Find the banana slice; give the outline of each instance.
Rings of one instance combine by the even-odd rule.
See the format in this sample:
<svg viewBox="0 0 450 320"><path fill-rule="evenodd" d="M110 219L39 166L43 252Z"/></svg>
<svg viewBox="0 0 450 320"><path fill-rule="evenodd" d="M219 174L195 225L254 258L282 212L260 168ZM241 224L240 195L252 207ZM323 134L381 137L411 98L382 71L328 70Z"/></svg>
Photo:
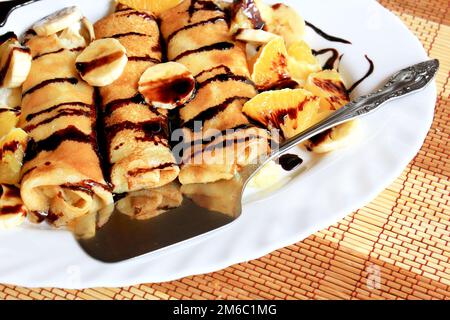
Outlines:
<svg viewBox="0 0 450 320"><path fill-rule="evenodd" d="M262 19L265 23L266 25L272 22L273 10L271 6L263 2L263 0L254 0L255 4L259 11Z"/></svg>
<svg viewBox="0 0 450 320"><path fill-rule="evenodd" d="M265 23L262 18L261 14L254 0L240 0L238 1L234 1L232 8L232 16L230 28L230 32L233 34L237 33L241 29L261 29L264 27Z"/></svg>
<svg viewBox="0 0 450 320"><path fill-rule="evenodd" d="M91 22L88 19L84 18L79 22L65 29L61 33L58 38L64 48L69 49L84 48L88 45L95 40L95 34L93 26Z"/></svg>
<svg viewBox="0 0 450 320"><path fill-rule="evenodd" d="M218 6L224 11L229 10L227 11L231 10L233 4L233 0L214 0L214 3Z"/></svg>
<svg viewBox="0 0 450 320"><path fill-rule="evenodd" d="M90 21L90 20L84 17L83 17L81 21L81 30L80 32L82 36L86 39L87 43L89 43L93 42L96 38L94 29L93 25Z"/></svg>
<svg viewBox="0 0 450 320"><path fill-rule="evenodd" d="M121 76L125 68L128 61L126 54L126 50L117 39L107 38L94 41L85 49L79 55L76 60L76 67L81 77L92 86L102 87L111 84Z"/></svg>
<svg viewBox="0 0 450 320"><path fill-rule="evenodd" d="M34 24L32 28L38 36L48 36L54 34L67 28L80 21L84 17L81 11L76 5L71 7L67 7L50 15L45 17Z"/></svg>
<svg viewBox="0 0 450 320"><path fill-rule="evenodd" d="M173 109L186 103L191 99L195 91L195 79L189 71L184 65L174 62L169 62L156 65L149 68L144 72L139 81L139 91L144 97L146 102L158 108L169 109Z"/></svg>
<svg viewBox="0 0 450 320"><path fill-rule="evenodd" d="M21 86L28 76L31 66L32 56L29 48L21 45L18 41L16 35L12 34L8 35L8 39L0 44L0 87L7 88L16 88Z"/></svg>
<svg viewBox="0 0 450 320"><path fill-rule="evenodd" d="M0 184L15 184L19 183L20 179L20 172L23 164L23 160L25 153L26 148L28 141L28 136L26 132L18 128L13 128L7 135L0 139Z"/></svg>
<svg viewBox="0 0 450 320"><path fill-rule="evenodd" d="M277 35L263 30L249 29L241 29L237 32L236 36L236 40L260 44L265 44L269 42L275 38L279 36Z"/></svg>
<svg viewBox="0 0 450 320"><path fill-rule="evenodd" d="M15 109L3 108L0 107L0 139L4 137L6 135L14 128L15 128L19 120L19 114Z"/></svg>
<svg viewBox="0 0 450 320"><path fill-rule="evenodd" d="M360 120L353 120L326 131L311 139L305 143L307 149L315 153L321 154L330 152L338 150L346 147L354 143L359 139L360 135Z"/></svg>
<svg viewBox="0 0 450 320"><path fill-rule="evenodd" d="M271 16L270 21L266 21L267 31L274 33L283 37L285 41L287 46L289 46L295 42L303 39L305 32L305 22L303 18L293 9L286 5L280 3L272 6L272 12Z"/></svg>
<svg viewBox="0 0 450 320"><path fill-rule="evenodd" d="M22 95L22 89L20 88L0 88L0 108L3 108L19 110L21 105Z"/></svg>
<svg viewBox="0 0 450 320"><path fill-rule="evenodd" d="M282 168L273 161L272 161L267 164L249 181L248 186L252 188L262 190L270 187L279 182L282 176Z"/></svg>
<svg viewBox="0 0 450 320"><path fill-rule="evenodd" d="M17 125L19 118L20 114L21 94L21 88L16 88L12 89L6 88L0 88L0 139L6 135Z"/></svg>
<svg viewBox="0 0 450 320"><path fill-rule="evenodd" d="M20 195L20 190L14 186L10 185L0 185L0 229L8 229L13 228L18 226L24 222L27 214L27 210L22 201Z"/></svg>

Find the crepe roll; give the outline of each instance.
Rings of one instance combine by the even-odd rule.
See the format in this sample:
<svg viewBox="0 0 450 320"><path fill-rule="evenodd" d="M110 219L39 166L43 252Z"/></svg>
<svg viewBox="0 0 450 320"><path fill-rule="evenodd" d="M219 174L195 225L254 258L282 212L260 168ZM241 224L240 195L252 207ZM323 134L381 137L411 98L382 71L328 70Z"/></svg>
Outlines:
<svg viewBox="0 0 450 320"><path fill-rule="evenodd" d="M114 187L114 193L123 193L164 186L177 178L179 170L174 157L171 152L168 141L168 117L167 110L159 109L146 102L138 90L138 85L141 75L150 67L161 62L162 58L159 27L153 14L144 11L122 8L120 10L98 21L94 26L97 38L115 38L126 48L128 61L124 71L121 77L108 86L100 88L107 148L107 155L110 165L110 179Z"/></svg>
<svg viewBox="0 0 450 320"><path fill-rule="evenodd" d="M28 134L31 140L28 145L24 165L22 169L21 196L34 221L39 222L45 219L56 227L69 225L87 215L112 211L113 200L111 188L104 178L98 152L98 144L95 129L97 118L94 96L94 89L79 77L75 68L75 61L79 50L72 50L72 44L59 40L58 35L38 36L31 33L27 37L27 43L31 50L33 57L31 71L22 88L22 112L19 124Z"/></svg>
<svg viewBox="0 0 450 320"><path fill-rule="evenodd" d="M182 157L183 161L179 177L181 184L206 183L233 178L240 168L255 160L260 155L270 151L270 135L266 130L252 126L242 111L243 104L257 94L254 84L249 80L250 74L247 63L245 49L242 44L233 41L224 11L212 1L185 0L180 5L163 13L161 17L161 29L167 45L168 59L185 65L196 78L197 86L196 96L179 110L180 127L183 132L184 146Z"/></svg>

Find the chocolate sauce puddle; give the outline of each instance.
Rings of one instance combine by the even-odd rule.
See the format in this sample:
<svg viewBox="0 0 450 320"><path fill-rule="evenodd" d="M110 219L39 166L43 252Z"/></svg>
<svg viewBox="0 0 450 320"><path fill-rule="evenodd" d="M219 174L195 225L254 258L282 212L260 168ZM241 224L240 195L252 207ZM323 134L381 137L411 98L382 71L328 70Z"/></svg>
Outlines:
<svg viewBox="0 0 450 320"><path fill-rule="evenodd" d="M277 161L280 166L286 171L291 171L297 168L303 163L303 159L301 159L298 155L292 154L284 154Z"/></svg>

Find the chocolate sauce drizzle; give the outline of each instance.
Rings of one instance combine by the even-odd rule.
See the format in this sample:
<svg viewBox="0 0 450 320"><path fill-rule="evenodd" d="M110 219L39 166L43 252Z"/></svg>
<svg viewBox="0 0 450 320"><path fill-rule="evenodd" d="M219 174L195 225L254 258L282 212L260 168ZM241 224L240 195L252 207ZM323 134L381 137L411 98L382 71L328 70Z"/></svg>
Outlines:
<svg viewBox="0 0 450 320"><path fill-rule="evenodd" d="M4 144L0 150L0 160L2 159L5 153L9 152L13 153L17 151L21 145L19 141L14 140Z"/></svg>
<svg viewBox="0 0 450 320"><path fill-rule="evenodd" d="M37 55L33 57L33 60L36 60L40 58L48 55L60 53L64 51L66 49L62 48L60 49L55 51L47 52Z"/></svg>
<svg viewBox="0 0 450 320"><path fill-rule="evenodd" d="M313 50L313 54L316 56L324 54L328 52L332 52L332 56L328 59L322 69L334 69L337 60L338 62L337 70L339 70L339 65L341 61L344 54L340 55L336 49L332 48L326 48L328 49L317 50ZM337 37L329 35L322 30L315 26L311 22L305 21L306 25L312 29L320 36L329 41L334 42L338 42L346 44L352 44L350 41ZM371 75L374 71L374 64L372 60L366 55L364 56L369 63L369 69L365 75L359 80L354 83L346 92L351 93L354 89Z"/></svg>
<svg viewBox="0 0 450 320"><path fill-rule="evenodd" d="M68 141L72 141L94 145L96 144L96 140L94 134L86 134L80 131L79 129L72 125L71 125L66 128L55 132L51 135L45 139L38 141L31 140L28 145L26 155L24 161L28 162L32 160L38 156L41 152L46 151L48 152L56 150L62 143Z"/></svg>
<svg viewBox="0 0 450 320"><path fill-rule="evenodd" d="M216 70L223 68L226 74L227 73L232 73L231 69L227 66L223 65L219 65L214 67L213 67L209 69L203 71L199 73L194 77L197 79L201 77L201 76L205 74L213 71Z"/></svg>
<svg viewBox="0 0 450 320"><path fill-rule="evenodd" d="M22 39L22 44L26 45L31 39L37 35L37 33L32 29L28 29L28 30L24 32Z"/></svg>
<svg viewBox="0 0 450 320"><path fill-rule="evenodd" d="M134 10L132 11L119 11L117 15L117 16L121 17L124 16L128 18L129 17L134 16L138 16L148 21L154 21L156 22L157 20L155 16L149 13Z"/></svg>
<svg viewBox="0 0 450 320"><path fill-rule="evenodd" d="M199 90L211 83L216 82L223 82L232 81L243 82L248 84L254 86L254 84L251 80L244 76L234 75L236 74L231 73L228 73L224 74L219 74L212 77L202 82L197 84L197 90Z"/></svg>
<svg viewBox="0 0 450 320"><path fill-rule="evenodd" d="M369 68L367 72L362 78L357 81L348 89L348 93L350 93L360 84L371 75L374 71L374 64L372 60L366 55L365 56L366 59L369 63Z"/></svg>
<svg viewBox="0 0 450 320"><path fill-rule="evenodd" d="M0 35L0 45L7 41L11 39L18 40L18 38L16 34L15 33L10 31L11 32L8 32L2 35Z"/></svg>
<svg viewBox="0 0 450 320"><path fill-rule="evenodd" d="M140 168L132 170L127 173L130 176L135 177L139 175L143 174L156 170L164 170L164 169L176 166L176 164L174 163L163 163L155 167L147 168Z"/></svg>
<svg viewBox="0 0 450 320"><path fill-rule="evenodd" d="M155 64L157 64L161 63L161 60L159 59L148 56L130 56L132 57L128 57L128 61L140 61L151 62Z"/></svg>
<svg viewBox="0 0 450 320"><path fill-rule="evenodd" d="M216 50L222 50L220 51L229 50L235 47L235 44L230 42L221 42L201 47L197 49L192 50L188 50L180 54L172 60L176 61L181 59L187 56L198 53Z"/></svg>
<svg viewBox="0 0 450 320"><path fill-rule="evenodd" d="M313 55L317 56L325 54L331 51L332 55L325 63L322 68L325 70L330 70L334 69L336 62L339 58L339 53L336 49L332 48L325 48L327 49L316 50L312 50L313 54Z"/></svg>
<svg viewBox="0 0 450 320"><path fill-rule="evenodd" d="M77 183L67 183L60 186L63 188L68 189L74 191L79 191L84 192L92 196L94 195L94 193L93 188L98 187L103 189L107 191L112 191L110 186L109 185L96 182L97 181L87 179Z"/></svg>
<svg viewBox="0 0 450 320"><path fill-rule="evenodd" d="M20 114L20 109L13 108L15 109L7 108L0 108L0 114L3 113L8 112L12 112L18 114Z"/></svg>
<svg viewBox="0 0 450 320"><path fill-rule="evenodd" d="M123 57L124 57L125 53L121 51L118 51L93 60L88 62L79 62L75 64L78 71L83 76L96 69L102 67L111 63Z"/></svg>
<svg viewBox="0 0 450 320"><path fill-rule="evenodd" d="M352 44L351 42L342 38L336 37L328 34L323 31L322 30L311 23L307 21L305 21L306 26L310 27L312 29L319 35L325 39L332 42L337 42L347 44Z"/></svg>
<svg viewBox="0 0 450 320"><path fill-rule="evenodd" d="M152 36L143 33L135 32L130 32L126 33L121 33L112 35L111 38L119 38L131 36L137 36L146 37L150 37Z"/></svg>
<svg viewBox="0 0 450 320"><path fill-rule="evenodd" d="M202 26L209 24L214 24L217 22L221 21L226 22L225 18L223 16L219 16L210 19L191 24L185 26L177 30L170 34L167 38L167 43L168 43L179 33L186 30L192 29L197 27Z"/></svg>
<svg viewBox="0 0 450 320"><path fill-rule="evenodd" d="M250 99L247 97L236 96L234 97L230 97L220 104L209 108L201 112L197 115L191 119L182 124L183 127L188 128L194 131L196 124L201 124L201 128L206 121L210 120L222 112L231 104L236 101L243 100L247 101Z"/></svg>
<svg viewBox="0 0 450 320"><path fill-rule="evenodd" d="M15 214L20 213L23 215L25 214L25 210L23 205L22 204L18 204L18 205L0 207L0 215Z"/></svg>
<svg viewBox="0 0 450 320"><path fill-rule="evenodd" d="M8 190L4 191L3 190L5 198L16 198L20 199L21 195L20 194L20 189L12 185L8 185L6 189ZM0 192L0 194L0 196L2 196L2 192ZM0 190L1 191L2 188L0 186Z"/></svg>
<svg viewBox="0 0 450 320"><path fill-rule="evenodd" d="M194 151L191 155L191 158L193 158L200 154L218 149L223 149L234 144L247 143L253 140L260 139L266 139L268 138L263 136L252 134L251 134L241 138L235 137L222 140L222 141L206 146L203 150L198 150Z"/></svg>
<svg viewBox="0 0 450 320"><path fill-rule="evenodd" d="M158 143L158 139L154 137L159 136L168 137L168 131L167 127L165 123L167 119L165 118L156 118L154 119L138 123L134 123L129 121L126 121L108 126L106 128L106 137L108 141L112 141L115 136L120 132L124 130L130 130L140 132L144 132L145 136L142 138L136 138L137 140L144 141L150 141Z"/></svg>
<svg viewBox="0 0 450 320"><path fill-rule="evenodd" d="M147 104L143 96L139 93L138 92L135 96L128 98L121 99L115 100L105 105L103 109L103 115L106 117L110 116L115 110L119 109L128 105L132 103L135 104L140 104L147 105ZM156 112L158 111L154 108L153 107L152 111ZM159 112L158 115L160 115Z"/></svg>
<svg viewBox="0 0 450 320"><path fill-rule="evenodd" d="M55 78L53 79L49 79L42 82L29 89L25 92L23 93L23 97L36 91L46 86L51 84L62 83L68 83L74 85L78 84L78 81L80 81L76 78Z"/></svg>
<svg viewBox="0 0 450 320"><path fill-rule="evenodd" d="M27 132L30 132L38 127L52 122L56 120L61 117L77 116L81 116L90 117L92 112L91 111L87 111L76 109L63 109L56 115L52 117L46 119L36 124L30 125L25 126L24 130Z"/></svg>
<svg viewBox="0 0 450 320"><path fill-rule="evenodd" d="M181 142L184 150L199 145L206 145L212 142L217 138L224 136L231 131L232 132L237 132L254 127L253 125L249 124L243 124L230 129L225 129L207 138L199 138L199 139L186 142L187 141L174 141L177 142ZM173 140L172 143L174 142Z"/></svg>
<svg viewBox="0 0 450 320"><path fill-rule="evenodd" d="M198 0L191 0L190 7L189 5L188 12L189 17L188 21L191 22L192 19L194 14L199 11L216 11L223 12L223 10L212 1Z"/></svg>
<svg viewBox="0 0 450 320"><path fill-rule="evenodd" d="M26 116L26 120L29 121L36 117L46 113L49 113L59 108L64 107L81 107L90 110L94 107L93 105L80 102L66 102L68 103L63 103L53 106L50 107L35 113L32 113Z"/></svg>

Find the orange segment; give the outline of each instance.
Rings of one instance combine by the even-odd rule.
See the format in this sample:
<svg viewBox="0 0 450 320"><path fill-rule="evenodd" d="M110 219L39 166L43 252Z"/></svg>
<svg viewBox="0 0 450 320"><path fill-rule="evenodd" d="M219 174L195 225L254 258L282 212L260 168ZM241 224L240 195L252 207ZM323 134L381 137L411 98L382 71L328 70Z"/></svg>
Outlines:
<svg viewBox="0 0 450 320"><path fill-rule="evenodd" d="M266 17L266 24L267 31L274 33L283 37L283 38L288 46L295 42L302 39L304 35L305 31L305 22L303 18L298 14L296 10L282 3L278 3L270 7L271 11L271 14L265 13L262 15Z"/></svg>
<svg viewBox="0 0 450 320"><path fill-rule="evenodd" d="M319 109L319 98L314 96L309 92L303 89L285 89L281 90L264 92L258 95L246 103L243 108L243 111L246 115L270 129L274 128L281 129L285 138L291 137L301 132L311 126L314 122Z"/></svg>
<svg viewBox="0 0 450 320"><path fill-rule="evenodd" d="M320 98L320 104L321 110L336 110L347 104L350 101L348 93L340 74L335 70L325 70L320 72L310 74L307 79L304 88Z"/></svg>
<svg viewBox="0 0 450 320"><path fill-rule="evenodd" d="M144 10L149 11L155 14L159 14L174 7L184 1L182 0L116 0L116 2L127 6L137 10Z"/></svg>
<svg viewBox="0 0 450 320"><path fill-rule="evenodd" d="M321 71L321 65L313 54L311 49L306 42L302 41L298 41L289 46L288 51L289 58L288 61L288 68L289 72L294 80L301 84L304 84L309 74Z"/></svg>
<svg viewBox="0 0 450 320"><path fill-rule="evenodd" d="M260 90L267 90L291 79L288 71L287 60L287 52L284 41L281 37L277 37L272 40L262 47L254 59L252 74L252 80Z"/></svg>

